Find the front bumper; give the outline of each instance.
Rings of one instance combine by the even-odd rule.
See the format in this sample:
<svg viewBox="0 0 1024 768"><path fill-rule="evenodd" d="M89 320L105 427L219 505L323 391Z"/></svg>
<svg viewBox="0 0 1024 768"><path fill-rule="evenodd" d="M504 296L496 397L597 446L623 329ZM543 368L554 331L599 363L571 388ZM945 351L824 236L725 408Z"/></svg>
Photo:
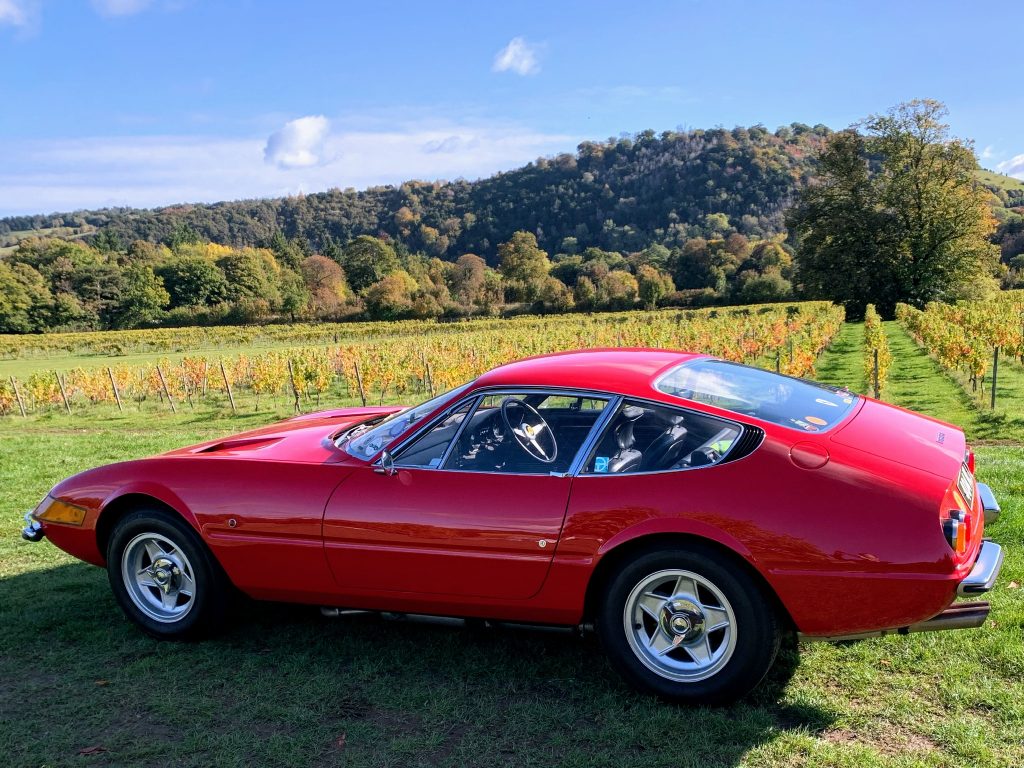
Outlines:
<svg viewBox="0 0 1024 768"><path fill-rule="evenodd" d="M43 528L42 523L35 519L32 512L28 512L23 516L27 524L22 530L22 538L31 542L40 542L45 536L45 531Z"/></svg>
<svg viewBox="0 0 1024 768"><path fill-rule="evenodd" d="M959 585L956 592L960 596L975 595L990 591L993 587L1000 571L1004 557L1002 548L994 542L989 540L983 540L981 545L978 556L970 573Z"/></svg>

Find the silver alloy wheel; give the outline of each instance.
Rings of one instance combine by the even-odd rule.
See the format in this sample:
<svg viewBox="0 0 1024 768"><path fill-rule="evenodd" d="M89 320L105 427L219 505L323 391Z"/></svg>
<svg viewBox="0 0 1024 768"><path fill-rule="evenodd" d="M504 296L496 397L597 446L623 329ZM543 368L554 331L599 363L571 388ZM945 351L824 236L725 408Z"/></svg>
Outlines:
<svg viewBox="0 0 1024 768"><path fill-rule="evenodd" d="M697 682L713 676L729 661L735 649L737 634L736 617L729 601L717 586L701 575L689 571L672 569L659 571L648 576L635 586L626 600L623 616L624 628L629 645L639 660L649 669L664 678L680 682Z"/></svg>
<svg viewBox="0 0 1024 768"><path fill-rule="evenodd" d="M145 615L161 623L172 623L181 620L193 607L195 600L195 588L194 573L190 562L180 547L165 536L155 533L143 533L132 539L124 549L121 562L122 579L131 600Z"/></svg>

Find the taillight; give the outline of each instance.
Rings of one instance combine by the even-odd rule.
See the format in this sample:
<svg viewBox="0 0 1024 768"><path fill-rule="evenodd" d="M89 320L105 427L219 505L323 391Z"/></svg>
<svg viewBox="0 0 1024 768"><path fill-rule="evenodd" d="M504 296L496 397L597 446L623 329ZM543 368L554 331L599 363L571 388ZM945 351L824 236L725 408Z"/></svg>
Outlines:
<svg viewBox="0 0 1024 768"><path fill-rule="evenodd" d="M972 449L967 448L965 456L965 463L972 475L975 473L975 456Z"/></svg>
<svg viewBox="0 0 1024 768"><path fill-rule="evenodd" d="M965 554L967 547L971 524L971 514L960 510L952 510L949 517L943 522L943 530L947 541L953 551L959 554Z"/></svg>

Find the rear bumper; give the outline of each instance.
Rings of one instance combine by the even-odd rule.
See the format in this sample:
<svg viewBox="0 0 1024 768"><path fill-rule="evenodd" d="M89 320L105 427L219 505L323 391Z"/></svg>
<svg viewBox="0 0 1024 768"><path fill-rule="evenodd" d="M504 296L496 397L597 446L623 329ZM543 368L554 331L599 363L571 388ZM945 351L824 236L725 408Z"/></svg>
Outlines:
<svg viewBox="0 0 1024 768"><path fill-rule="evenodd" d="M39 521L34 518L32 512L28 512L23 516L27 524L22 530L22 538L31 542L40 542L45 536L45 531Z"/></svg>
<svg viewBox="0 0 1024 768"><path fill-rule="evenodd" d="M993 523L999 518L1001 510L993 492L987 484L981 483L977 483L977 487L984 512L984 520L987 525Z"/></svg>
<svg viewBox="0 0 1024 768"><path fill-rule="evenodd" d="M970 573L957 587L957 594L961 596L976 595L990 591L993 587L1000 571L1004 557L1002 549L997 543L985 539L981 544L978 556Z"/></svg>

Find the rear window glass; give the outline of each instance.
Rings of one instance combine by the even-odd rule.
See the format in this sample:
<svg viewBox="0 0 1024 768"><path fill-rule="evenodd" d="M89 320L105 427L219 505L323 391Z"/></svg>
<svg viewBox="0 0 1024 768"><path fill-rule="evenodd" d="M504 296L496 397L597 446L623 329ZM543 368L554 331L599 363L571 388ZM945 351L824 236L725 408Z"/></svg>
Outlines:
<svg viewBox="0 0 1024 768"><path fill-rule="evenodd" d="M664 393L697 402L703 403L791 428L808 432L824 432L843 420L853 409L857 397L849 391L721 360L701 360L682 364L656 380L655 388Z"/></svg>

